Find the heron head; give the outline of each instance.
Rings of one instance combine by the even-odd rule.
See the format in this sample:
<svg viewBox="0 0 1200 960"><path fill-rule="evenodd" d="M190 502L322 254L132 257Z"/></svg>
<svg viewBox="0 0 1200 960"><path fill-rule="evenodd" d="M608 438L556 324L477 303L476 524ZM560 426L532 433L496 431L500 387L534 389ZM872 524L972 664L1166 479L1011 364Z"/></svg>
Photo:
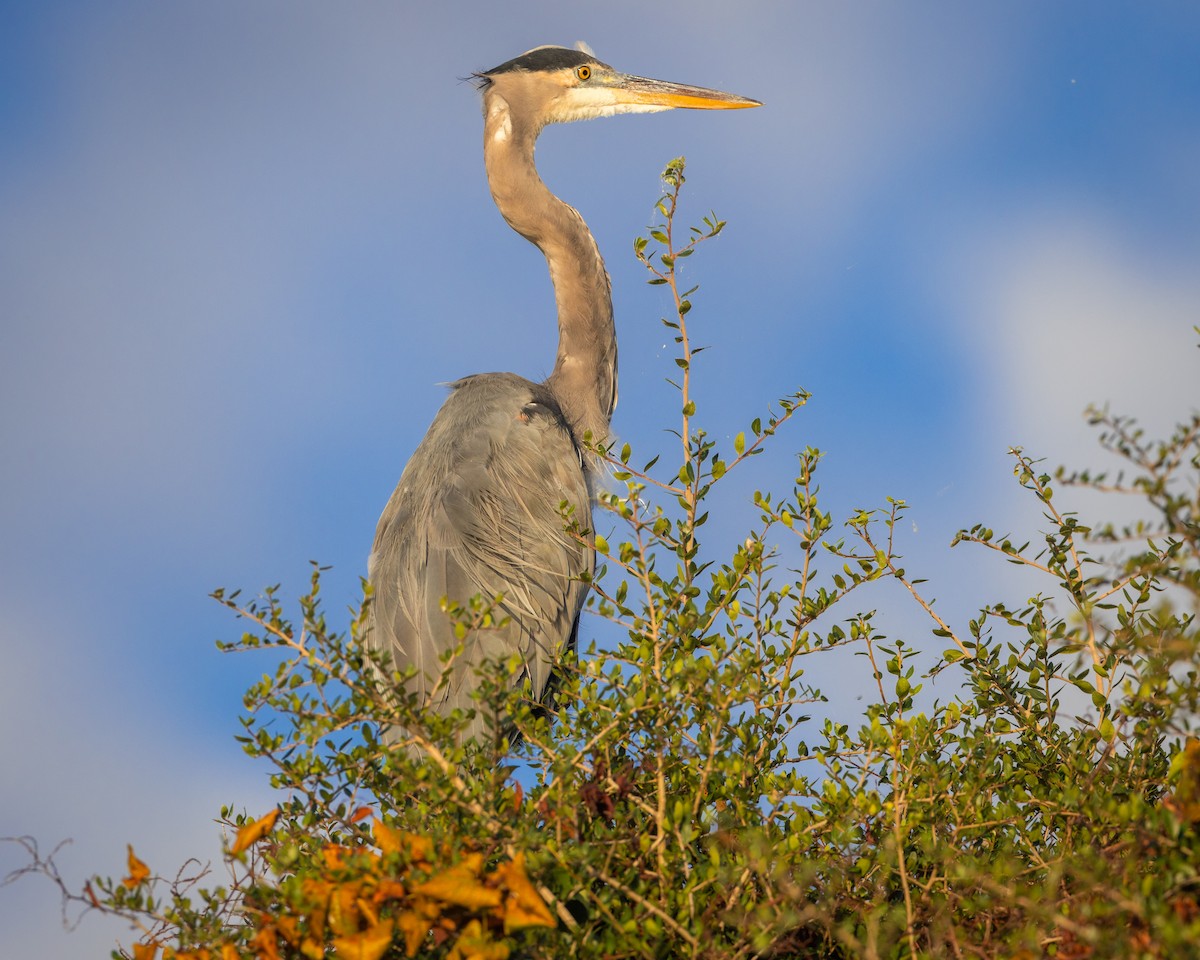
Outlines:
<svg viewBox="0 0 1200 960"><path fill-rule="evenodd" d="M711 89L663 81L622 73L601 61L581 44L581 49L552 46L537 47L492 69L475 74L485 95L500 96L506 101L510 109L538 129L546 124L576 121L625 113L653 112L676 108L709 109L734 109L760 106L759 101Z"/></svg>

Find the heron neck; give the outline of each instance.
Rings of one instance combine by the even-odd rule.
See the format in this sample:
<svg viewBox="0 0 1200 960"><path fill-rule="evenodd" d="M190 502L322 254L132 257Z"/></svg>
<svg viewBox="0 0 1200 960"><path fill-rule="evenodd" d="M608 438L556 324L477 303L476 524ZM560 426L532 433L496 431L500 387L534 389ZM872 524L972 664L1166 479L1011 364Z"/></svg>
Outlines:
<svg viewBox="0 0 1200 960"><path fill-rule="evenodd" d="M539 178L534 161L534 148L539 128L519 121L502 97L492 96L485 101L485 162L491 195L508 225L543 251L555 291L559 336L556 361L546 382L579 440L589 433L594 441L606 439L617 395L617 349L609 278L596 244L584 220L576 210L556 197Z"/></svg>

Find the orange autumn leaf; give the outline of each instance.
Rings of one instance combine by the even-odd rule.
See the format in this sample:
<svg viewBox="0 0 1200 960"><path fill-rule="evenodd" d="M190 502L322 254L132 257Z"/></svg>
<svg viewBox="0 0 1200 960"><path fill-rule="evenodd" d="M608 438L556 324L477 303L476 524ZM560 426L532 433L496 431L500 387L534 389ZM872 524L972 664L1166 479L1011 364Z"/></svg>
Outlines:
<svg viewBox="0 0 1200 960"><path fill-rule="evenodd" d="M273 921L274 931L286 941L288 945L299 948L301 954L307 957L313 957L314 953L311 948L313 942L306 938L302 939L300 928L300 921L297 917L288 915L278 915ZM315 953L316 960L322 960L324 953L323 948L319 948ZM233 954L228 960L235 960L237 954ZM279 948L277 937L275 942L275 949ZM228 959L222 956L222 960Z"/></svg>
<svg viewBox="0 0 1200 960"><path fill-rule="evenodd" d="M407 888L398 881L390 879L383 879L376 886L371 900L374 904L379 905L390 900L403 900L407 895Z"/></svg>
<svg viewBox="0 0 1200 960"><path fill-rule="evenodd" d="M335 870L343 866L346 858L354 852L347 848L333 844L329 844L324 847L322 853L325 864L330 870Z"/></svg>
<svg viewBox="0 0 1200 960"><path fill-rule="evenodd" d="M484 855L479 852L472 852L464 855L457 865L458 866L471 872L476 876L481 876L484 867L485 859Z"/></svg>
<svg viewBox="0 0 1200 960"><path fill-rule="evenodd" d="M1200 739L1188 738L1183 749L1172 759L1171 772L1176 778L1175 790L1169 805L1182 820L1189 823L1200 823Z"/></svg>
<svg viewBox="0 0 1200 960"><path fill-rule="evenodd" d="M398 853L403 849L402 832L389 827L377 818L372 822L372 833L376 844L385 855Z"/></svg>
<svg viewBox="0 0 1200 960"><path fill-rule="evenodd" d="M413 888L413 893L472 910L486 909L500 906L502 900L500 891L484 885L479 878L478 869L472 869L472 864L464 862L456 865L436 875L427 881Z"/></svg>
<svg viewBox="0 0 1200 960"><path fill-rule="evenodd" d="M308 925L310 935L321 940L325 934L326 908L332 893L333 885L326 881L306 877L302 882L302 893L311 906L308 912Z"/></svg>
<svg viewBox="0 0 1200 960"><path fill-rule="evenodd" d="M483 928L478 920L473 920L467 925L447 956L447 960L507 960L510 954L510 948L506 943L493 940Z"/></svg>
<svg viewBox="0 0 1200 960"><path fill-rule="evenodd" d="M352 824L359 822L372 814L372 808L365 806L363 806L356 809L350 817L348 822Z"/></svg>
<svg viewBox="0 0 1200 960"><path fill-rule="evenodd" d="M159 950L159 944L155 943L135 943L132 947L132 952L133 960L154 960Z"/></svg>
<svg viewBox="0 0 1200 960"><path fill-rule="evenodd" d="M415 834L404 833L403 837L408 849L409 857L416 862L431 862L433 844L429 838Z"/></svg>
<svg viewBox="0 0 1200 960"><path fill-rule="evenodd" d="M255 937L251 940L250 945L255 951L255 956L260 960L281 960L276 932L273 926L266 926L259 930Z"/></svg>
<svg viewBox="0 0 1200 960"><path fill-rule="evenodd" d="M426 897L413 895L410 900L408 905L411 910L429 920L431 924L443 918L443 908L436 901Z"/></svg>
<svg viewBox="0 0 1200 960"><path fill-rule="evenodd" d="M323 943L311 937L307 937L300 943L300 951L302 955L309 960L325 960L326 956L326 952Z"/></svg>
<svg viewBox="0 0 1200 960"><path fill-rule="evenodd" d="M358 891L360 883L348 883L337 886L332 892L328 902L327 924L334 935L348 936L354 933L360 925L360 915L358 907Z"/></svg>
<svg viewBox="0 0 1200 960"><path fill-rule="evenodd" d="M235 947L231 943L222 944L221 955L221 960L239 960L239 955Z"/></svg>
<svg viewBox="0 0 1200 960"><path fill-rule="evenodd" d="M384 855L405 853L411 861L429 862L432 852L432 843L428 838L389 827L376 818L372 825L373 835L376 844Z"/></svg>
<svg viewBox="0 0 1200 960"><path fill-rule="evenodd" d="M149 867L136 856L132 845L127 845L127 860L129 875L122 880L122 884L129 889L134 889L146 881L150 874Z"/></svg>
<svg viewBox="0 0 1200 960"><path fill-rule="evenodd" d="M407 957L414 957L433 925L432 920L417 911L405 911L399 915L397 922L399 927L405 938L405 952Z"/></svg>
<svg viewBox="0 0 1200 960"><path fill-rule="evenodd" d="M379 960L386 953L392 942L393 922L389 920L354 935L334 938L332 942L340 960Z"/></svg>
<svg viewBox="0 0 1200 960"><path fill-rule="evenodd" d="M334 889L334 885L326 880L306 876L302 881L301 887L305 898L311 901L323 901L328 899Z"/></svg>
<svg viewBox="0 0 1200 960"><path fill-rule="evenodd" d="M379 922L378 914L373 905L368 902L360 897L354 901L359 911L371 927L377 926Z"/></svg>
<svg viewBox="0 0 1200 960"><path fill-rule="evenodd" d="M326 960L327 954L324 943L310 937L306 937L301 943L299 948L301 955L309 960Z"/></svg>
<svg viewBox="0 0 1200 960"><path fill-rule="evenodd" d="M553 927L557 925L554 916L528 877L523 853L517 853L511 862L502 865L491 875L506 891L503 908L504 931L509 933L515 930L533 926Z"/></svg>
<svg viewBox="0 0 1200 960"><path fill-rule="evenodd" d="M243 852L267 834L273 827L280 812L277 807L270 812L252 823L243 826L239 829L234 843L230 850L230 855L237 855Z"/></svg>
<svg viewBox="0 0 1200 960"><path fill-rule="evenodd" d="M297 917L286 915L279 915L274 920L274 925L286 942L293 946L297 944L301 938L299 927L299 921Z"/></svg>

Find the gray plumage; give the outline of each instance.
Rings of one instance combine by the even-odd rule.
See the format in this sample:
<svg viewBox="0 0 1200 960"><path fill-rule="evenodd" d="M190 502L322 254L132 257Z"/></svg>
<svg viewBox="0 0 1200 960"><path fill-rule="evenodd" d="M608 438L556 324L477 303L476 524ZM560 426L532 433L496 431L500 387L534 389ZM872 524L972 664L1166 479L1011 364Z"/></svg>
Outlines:
<svg viewBox="0 0 1200 960"><path fill-rule="evenodd" d="M552 394L543 386L511 374L482 374L458 381L406 468L380 520L369 572L371 583L382 585L373 601L374 639L389 638L391 654L398 667L416 666L415 689L439 712L470 705L476 670L487 658L504 658L519 652L534 695L543 697L564 643L571 641L587 587L579 578L593 569L592 549L567 532L560 504L567 503L585 532L590 524L588 487L581 454ZM509 618L506 625L470 633L448 683L433 691L441 671L440 658L459 643L441 603L443 596L462 604L481 593L486 602L503 595L495 615ZM475 736L488 732L487 717L480 715L469 730Z"/></svg>
<svg viewBox="0 0 1200 960"><path fill-rule="evenodd" d="M542 46L477 76L483 96L485 165L493 200L509 225L544 252L555 291L559 336L555 365L544 384L508 373L479 374L459 380L406 467L380 519L367 572L374 589L367 640L401 672L415 666L412 687L435 712L472 707L478 665L489 659L520 658L519 684L528 680L533 699L544 702L553 695L555 666L565 649L574 645L594 559L589 539L593 458L582 449L582 440L604 441L617 397L617 349L608 276L593 237L578 212L554 196L539 178L534 163L534 142L547 123L677 107L725 108L755 106L758 102L719 92L620 74L586 51ZM459 641L442 599L464 606L480 594L486 602L501 596L496 611L504 625L472 632ZM494 736L494 722L481 712L465 732L473 738ZM446 682L440 684L442 656L463 643ZM387 742L403 741L406 732L394 726L383 733Z"/></svg>

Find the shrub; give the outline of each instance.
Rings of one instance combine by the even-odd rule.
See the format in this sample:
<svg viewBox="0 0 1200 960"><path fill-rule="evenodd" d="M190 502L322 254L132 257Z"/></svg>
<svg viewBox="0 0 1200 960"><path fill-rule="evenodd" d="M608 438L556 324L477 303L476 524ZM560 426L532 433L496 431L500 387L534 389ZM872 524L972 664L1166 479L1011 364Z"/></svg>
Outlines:
<svg viewBox="0 0 1200 960"><path fill-rule="evenodd" d="M955 539L1038 573L1043 591L1020 603L994 602L961 630L943 621L896 553L902 500L852 514L839 526L821 505L818 450L803 449L790 491L755 494L756 525L727 557L702 547L711 493L803 410L808 394L788 395L726 445L706 434L693 395L696 354L688 328L694 290L680 290L676 266L725 226L712 214L680 240L676 213L685 170L681 159L666 167L659 225L635 243L636 256L670 293L681 417L675 453L640 457L628 446L599 450L613 470L597 510L621 535L595 539L600 562L589 608L619 626L620 641L567 659L556 718L540 714L509 681L517 665L495 663L476 709L509 716L524 740L461 747L454 738L468 716L437 717L378 677L388 668L362 649L363 616L338 633L321 612L319 569L293 623L274 589L249 604L219 590L215 596L251 624L231 649L276 656L274 671L246 693L244 750L270 764L280 806L264 817L221 811L230 833L226 883L213 887L156 878L131 849L124 878L94 878L75 900L135 920L143 934L124 956L194 958L401 957L1162 957L1196 956L1200 935L1200 745L1190 737L1198 699L1196 606L1200 603L1200 415L1160 442L1148 442L1131 420L1094 410L1104 447L1123 461L1128 474L1048 473L1024 451L1012 450L1016 479L1046 524L1028 543L977 524ZM825 697L804 679L812 655L842 646L865 655L879 697L856 716L841 706L820 722L809 716ZM917 641L886 638L875 614L852 605L879 580L897 581L927 614L944 650L931 670L916 669ZM1123 529L1082 523L1055 492L1074 485L1142 499L1155 520ZM400 721L419 750L387 750L375 735L379 722ZM451 611L466 631L488 629L492 606L481 599ZM925 680L940 674L958 678L958 690L943 702L924 695Z"/></svg>

